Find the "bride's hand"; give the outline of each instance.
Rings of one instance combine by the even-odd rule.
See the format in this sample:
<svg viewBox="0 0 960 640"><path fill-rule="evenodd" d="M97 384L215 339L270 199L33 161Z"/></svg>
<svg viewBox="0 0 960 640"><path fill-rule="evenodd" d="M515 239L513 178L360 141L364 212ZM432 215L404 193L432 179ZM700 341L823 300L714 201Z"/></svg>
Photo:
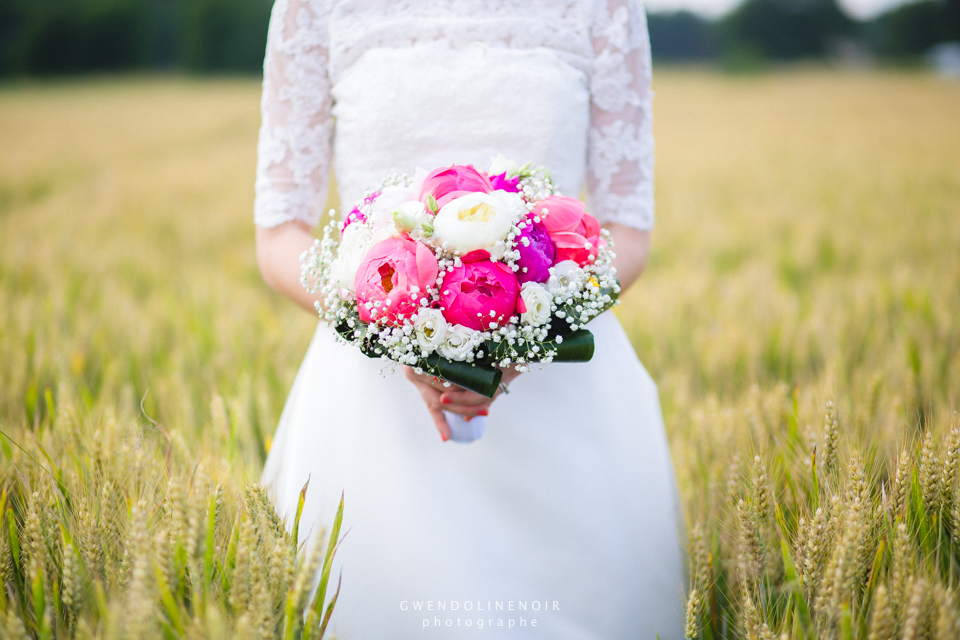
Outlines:
<svg viewBox="0 0 960 640"><path fill-rule="evenodd" d="M490 405L503 392L499 388L492 399L454 385L445 387L443 381L429 374L417 374L411 367L405 367L405 375L418 389L443 440L449 440L450 430L442 411L447 411L462 415L468 420L479 415L488 416ZM512 368L503 371L502 382L507 385L520 374Z"/></svg>

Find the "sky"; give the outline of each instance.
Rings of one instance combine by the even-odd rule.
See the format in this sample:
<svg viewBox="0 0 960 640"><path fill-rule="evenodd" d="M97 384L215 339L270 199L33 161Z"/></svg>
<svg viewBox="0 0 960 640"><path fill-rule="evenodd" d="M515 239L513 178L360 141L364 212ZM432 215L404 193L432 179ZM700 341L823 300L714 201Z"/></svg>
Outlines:
<svg viewBox="0 0 960 640"><path fill-rule="evenodd" d="M738 4L741 0L645 0L644 5L648 11L673 11L685 9L707 17L719 17ZM903 3L909 0L837 0L843 9L854 18L867 19L872 18L892 7Z"/></svg>

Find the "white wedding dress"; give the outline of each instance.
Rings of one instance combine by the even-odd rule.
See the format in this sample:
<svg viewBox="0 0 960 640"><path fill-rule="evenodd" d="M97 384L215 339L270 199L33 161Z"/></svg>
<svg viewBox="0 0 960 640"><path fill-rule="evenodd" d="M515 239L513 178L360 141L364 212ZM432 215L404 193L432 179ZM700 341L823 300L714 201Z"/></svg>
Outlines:
<svg viewBox="0 0 960 640"><path fill-rule="evenodd" d="M550 364L520 376L492 406L485 437L469 445L441 441L416 390L399 371L380 376L384 364L336 342L327 326L319 325L285 406L263 475L281 513L291 522L302 485L311 480L300 528L302 540L330 526L342 491L345 496L344 536L334 571L344 577L331 628L341 640L498 637L539 638L682 638L683 568L679 503L655 385L641 365L614 314L606 313L588 325L596 338L596 356L587 364ZM264 228L299 219L315 225L322 211L332 159L343 204L350 206L366 188L387 174L459 163L485 169L495 154L548 167L563 194L577 196L585 186L590 211L601 220L648 230L653 224L649 45L643 8L633 0L278 0L272 16L266 58L255 221Z"/></svg>

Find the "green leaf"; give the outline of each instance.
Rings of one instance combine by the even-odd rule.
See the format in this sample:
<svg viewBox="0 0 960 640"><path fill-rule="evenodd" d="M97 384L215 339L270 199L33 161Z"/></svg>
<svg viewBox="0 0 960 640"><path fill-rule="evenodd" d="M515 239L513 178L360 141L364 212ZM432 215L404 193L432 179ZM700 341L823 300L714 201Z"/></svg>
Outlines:
<svg viewBox="0 0 960 640"><path fill-rule="evenodd" d="M305 499L310 480L309 476L299 495L299 497L292 529L292 539L295 547L298 545L299 537L298 538L299 526L305 503Z"/></svg>
<svg viewBox="0 0 960 640"><path fill-rule="evenodd" d="M489 398L494 397L502 377L502 372L488 365L453 361L443 358L436 354L431 354L425 361L424 370L449 382Z"/></svg>
<svg viewBox="0 0 960 640"><path fill-rule="evenodd" d="M184 635L184 629L182 620L179 609L167 583L163 572L159 564L155 562L154 567L162 603L168 619L179 635Z"/></svg>
<svg viewBox="0 0 960 640"><path fill-rule="evenodd" d="M230 536L226 555L222 569L220 573L221 581L221 589L225 594L229 594L232 588L232 577L234 569L236 565L236 557L239 540L240 525L242 521L240 512L238 510Z"/></svg>
<svg viewBox="0 0 960 640"><path fill-rule="evenodd" d="M849 605L844 603L841 610L841 621L842 636L843 640L853 640L854 638L852 626L852 617Z"/></svg>
<svg viewBox="0 0 960 640"><path fill-rule="evenodd" d="M799 621L805 632L804 637L806 637L806 631L813 631L813 620L806 602L801 581L798 577L789 547L785 538L781 534L780 539L781 552L784 564L785 581L792 595L797 615L795 619Z"/></svg>
<svg viewBox="0 0 960 640"><path fill-rule="evenodd" d="M45 570L42 562L38 562L36 571L33 578L32 585L32 603L36 621L39 626L43 620L46 604L45 581ZM36 560L29 560L33 562Z"/></svg>
<svg viewBox="0 0 960 640"><path fill-rule="evenodd" d="M556 349L557 352L553 359L554 362L587 362L591 360L594 353L595 347L593 334L589 331L585 329L580 329L564 338L562 342L558 344L554 342L543 344L544 348L551 349Z"/></svg>
<svg viewBox="0 0 960 640"><path fill-rule="evenodd" d="M12 450L9 445L7 438L3 433L0 433L0 445L5 456L12 462L13 460L13 455Z"/></svg>
<svg viewBox="0 0 960 640"><path fill-rule="evenodd" d="M342 493L333 527L328 542L327 550L322 569L320 582L312 604L311 609L317 618L323 614L323 608L326 591L333 559L339 542L339 533L342 522L344 498Z"/></svg>
<svg viewBox="0 0 960 640"><path fill-rule="evenodd" d="M50 423L52 424L56 421L55 414L55 408L54 403L51 391L48 386L44 391L44 398Z"/></svg>
<svg viewBox="0 0 960 640"><path fill-rule="evenodd" d="M14 562L14 567L19 568L21 565L20 554L20 548L18 539L17 530L13 509L12 507L7 507L6 512L7 518L9 542Z"/></svg>
<svg viewBox="0 0 960 640"><path fill-rule="evenodd" d="M338 585L336 591L330 601L323 619L320 629L319 638L322 640L335 606L336 602L338 598L342 582L342 570L338 580Z"/></svg>
<svg viewBox="0 0 960 640"><path fill-rule="evenodd" d="M208 503L205 546L203 560L203 597L202 602L205 609L208 600L213 579L215 530L216 526L216 492L210 496Z"/></svg>

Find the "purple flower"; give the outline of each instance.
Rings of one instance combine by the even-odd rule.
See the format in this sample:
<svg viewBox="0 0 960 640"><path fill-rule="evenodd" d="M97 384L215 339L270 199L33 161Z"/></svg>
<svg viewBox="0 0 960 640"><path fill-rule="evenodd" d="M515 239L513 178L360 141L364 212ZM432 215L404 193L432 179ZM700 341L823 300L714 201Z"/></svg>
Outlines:
<svg viewBox="0 0 960 640"><path fill-rule="evenodd" d="M545 282L550 278L549 269L554 263L556 255L556 248L545 229L528 218L525 222L525 226L517 240L516 248L520 255L518 262L519 269L516 275L521 284L529 281L541 283Z"/></svg>
<svg viewBox="0 0 960 640"><path fill-rule="evenodd" d="M516 176L512 178L506 178L506 172L491 177L490 175L489 180L493 190L501 190L509 192L517 193L520 191L519 186L520 177Z"/></svg>

